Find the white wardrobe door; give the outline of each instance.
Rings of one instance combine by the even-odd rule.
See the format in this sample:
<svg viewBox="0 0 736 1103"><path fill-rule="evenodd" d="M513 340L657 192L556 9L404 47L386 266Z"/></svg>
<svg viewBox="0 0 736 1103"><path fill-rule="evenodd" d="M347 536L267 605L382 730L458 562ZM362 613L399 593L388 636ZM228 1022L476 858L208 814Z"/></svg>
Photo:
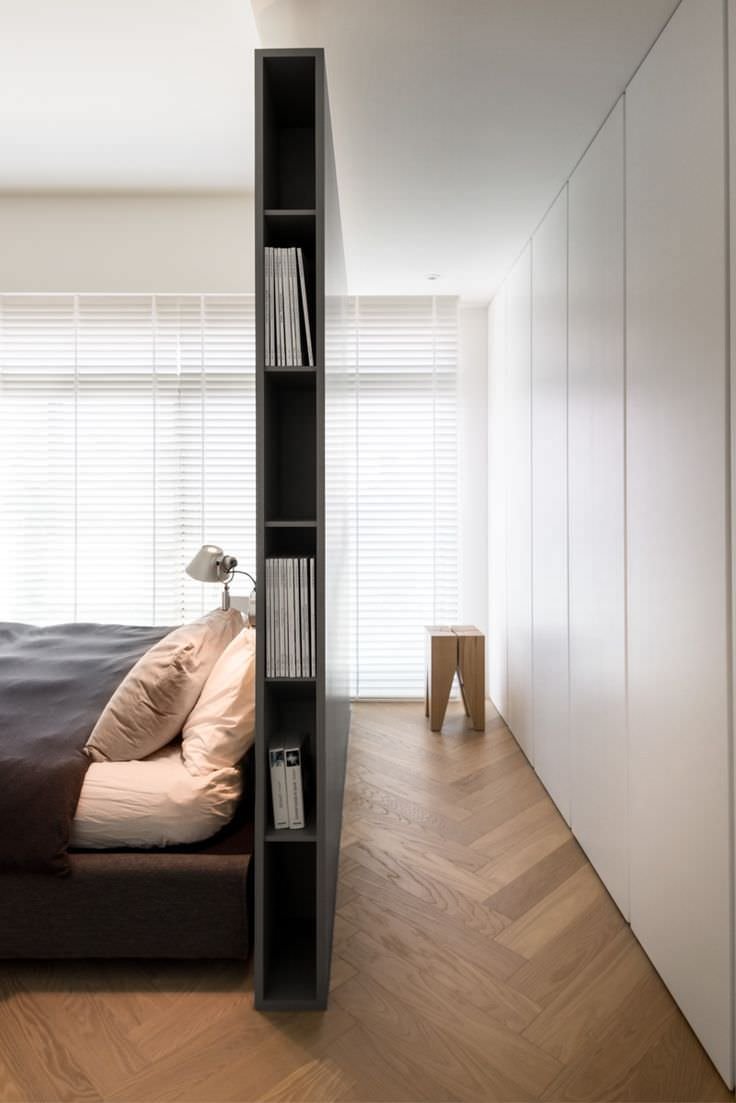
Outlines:
<svg viewBox="0 0 736 1103"><path fill-rule="evenodd" d="M566 820L570 819L570 778L568 696L568 576L567 553L567 191L565 187L551 208L532 241L532 513L533 697L535 769Z"/></svg>
<svg viewBox="0 0 736 1103"><path fill-rule="evenodd" d="M506 365L506 292L503 286L497 294L489 310L489 389L488 393L489 436L488 440L489 468L488 540L489 556L488 666L489 670L489 696L503 718L508 720L507 697L507 629L506 618L507 596L506 561L506 422L505 393Z"/></svg>
<svg viewBox="0 0 736 1103"><path fill-rule="evenodd" d="M628 915L625 515L624 450L624 111L621 99L570 179L569 190L569 479L570 703L573 830L623 914Z"/></svg>
<svg viewBox="0 0 736 1103"><path fill-rule="evenodd" d="M506 341L506 357L507 555L507 601L508 725L527 756L533 762L531 647L532 600L531 589L531 337L530 248L528 244L507 280Z"/></svg>
<svg viewBox="0 0 736 1103"><path fill-rule="evenodd" d="M629 581L629 680L631 840L631 919L636 933L722 1075L731 1081L731 902L728 659L726 376L723 0L684 0L631 84L626 98L627 272L627 458Z"/></svg>

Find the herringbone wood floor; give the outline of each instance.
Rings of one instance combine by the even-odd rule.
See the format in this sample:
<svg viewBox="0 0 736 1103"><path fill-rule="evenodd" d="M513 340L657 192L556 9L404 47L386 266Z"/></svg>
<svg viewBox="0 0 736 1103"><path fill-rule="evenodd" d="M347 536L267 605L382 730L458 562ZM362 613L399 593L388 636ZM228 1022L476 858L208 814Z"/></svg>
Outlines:
<svg viewBox="0 0 736 1103"><path fill-rule="evenodd" d="M486 736L470 732L456 707L441 737L428 732L420 704L362 704L354 709L331 1005L328 1013L261 1016L253 1011L250 969L239 964L24 963L0 965L0 1099L92 1101L241 1100L719 1100L731 1097L500 719L491 719Z"/></svg>

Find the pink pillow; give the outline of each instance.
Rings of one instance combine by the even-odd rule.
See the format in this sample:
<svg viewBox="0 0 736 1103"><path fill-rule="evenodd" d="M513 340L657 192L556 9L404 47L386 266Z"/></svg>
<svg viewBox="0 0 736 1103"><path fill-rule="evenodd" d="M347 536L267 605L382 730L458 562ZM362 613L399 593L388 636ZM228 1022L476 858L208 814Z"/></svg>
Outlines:
<svg viewBox="0 0 736 1103"><path fill-rule="evenodd" d="M255 727L255 630L245 627L229 645L219 658L202 691L200 698L185 723L182 736L182 756L186 767L192 775L200 775L216 769L236 766L253 743Z"/></svg>
<svg viewBox="0 0 736 1103"><path fill-rule="evenodd" d="M86 752L94 761L126 761L142 759L165 745L178 735L218 659L243 626L242 615L236 610L223 611L218 609L192 623L173 630L141 657L114 693L98 720L86 744Z"/></svg>

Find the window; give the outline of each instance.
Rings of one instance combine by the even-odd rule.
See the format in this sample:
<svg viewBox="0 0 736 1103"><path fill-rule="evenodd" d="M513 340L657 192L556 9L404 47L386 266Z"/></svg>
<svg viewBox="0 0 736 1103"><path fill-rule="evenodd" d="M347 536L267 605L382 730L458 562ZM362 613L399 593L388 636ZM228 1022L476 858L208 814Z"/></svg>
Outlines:
<svg viewBox="0 0 736 1103"><path fill-rule="evenodd" d="M48 623L76 620L176 624L218 604L217 589L190 581L183 568L204 541L217 541L253 570L255 552L254 300L246 296L0 296L0 619Z"/></svg>
<svg viewBox="0 0 736 1103"><path fill-rule="evenodd" d="M189 580L183 568L204 541L218 542L255 573L255 465L254 304L251 296L0 295L0 619L47 623L76 620L176 624L218 604L218 589ZM328 348L328 368L343 371L347 383L339 403L326 416L341 419L345 432L334 436L342 475L330 492L347 494L354 505L353 618L344 642L355 658L354 693L361 696L416 696L424 690L424 624L457 622L460 579L457 415L458 372L457 303L453 298L360 298L340 302L337 337Z"/></svg>
<svg viewBox="0 0 736 1103"><path fill-rule="evenodd" d="M353 300L357 371L357 406L355 519L357 555L355 695L366 697L412 697L424 692L424 624L457 623L458 604L457 385L457 300L425 297L387 298L363 297Z"/></svg>

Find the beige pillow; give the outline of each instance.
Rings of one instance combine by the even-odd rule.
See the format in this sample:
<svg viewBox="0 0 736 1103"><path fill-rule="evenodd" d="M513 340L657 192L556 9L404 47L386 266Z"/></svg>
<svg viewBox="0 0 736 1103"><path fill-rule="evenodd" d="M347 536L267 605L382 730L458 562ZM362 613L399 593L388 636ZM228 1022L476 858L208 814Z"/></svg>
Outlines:
<svg viewBox="0 0 736 1103"><path fill-rule="evenodd" d="M246 627L229 645L217 662L196 705L185 723L182 738L182 757L189 772L196 777L216 769L235 766L253 743L255 724L255 630Z"/></svg>
<svg viewBox="0 0 736 1103"><path fill-rule="evenodd" d="M86 751L94 761L129 761L143 758L169 743L181 730L217 660L242 627L242 615L236 610L216 610L196 621L173 630L141 657L114 693L98 720L87 742Z"/></svg>

